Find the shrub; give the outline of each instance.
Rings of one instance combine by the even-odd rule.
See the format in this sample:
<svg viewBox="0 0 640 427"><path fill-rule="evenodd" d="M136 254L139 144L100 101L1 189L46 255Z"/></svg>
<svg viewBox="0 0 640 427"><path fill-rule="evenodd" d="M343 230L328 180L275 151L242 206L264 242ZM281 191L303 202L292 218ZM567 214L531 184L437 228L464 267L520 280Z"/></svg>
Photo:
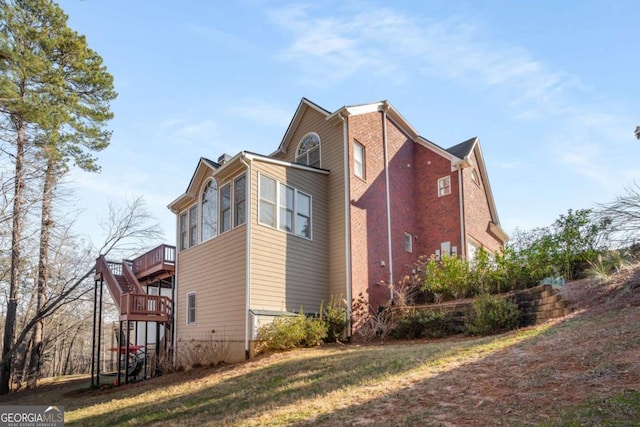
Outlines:
<svg viewBox="0 0 640 427"><path fill-rule="evenodd" d="M443 255L441 261L437 261L432 256L425 266L425 280L423 285L423 289L433 294L436 300L440 299L444 301L454 299L463 298L466 296L468 288L468 264L464 261L455 256L451 256Z"/></svg>
<svg viewBox="0 0 640 427"><path fill-rule="evenodd" d="M482 295L473 302L473 312L469 317L465 325L467 333L471 335L487 335L517 328L520 320L520 312L517 304L499 297L490 295Z"/></svg>
<svg viewBox="0 0 640 427"><path fill-rule="evenodd" d="M305 317L305 334L300 344L306 347L319 346L327 337L327 324L319 317Z"/></svg>
<svg viewBox="0 0 640 427"><path fill-rule="evenodd" d="M294 316L282 316L277 318L272 322L266 325L261 326L258 330L257 337L260 342L257 349L258 352L269 350L285 350L294 348L300 346L312 346L319 345L326 336L327 332L326 326L322 320L316 317L307 317L303 311Z"/></svg>
<svg viewBox="0 0 640 427"><path fill-rule="evenodd" d="M340 297L333 295L326 307L322 304L320 308L320 315L322 320L326 326L326 342L334 342L344 340L347 326L346 301Z"/></svg>
<svg viewBox="0 0 640 427"><path fill-rule="evenodd" d="M205 366L214 366L220 364L226 359L229 349L229 343L224 336L215 336L215 331L213 331L199 339L179 340L178 344L180 348L178 355L177 366L186 367L191 367L195 368ZM165 358L163 362L165 365L170 363L171 361Z"/></svg>
<svg viewBox="0 0 640 427"><path fill-rule="evenodd" d="M438 338L450 335L452 332L448 319L445 313L439 310L422 310L410 309L399 312L392 333L392 337L400 339L413 339L425 337Z"/></svg>
<svg viewBox="0 0 640 427"><path fill-rule="evenodd" d="M589 267L583 273L589 278L597 282L602 282L611 274L619 272L629 265L631 257L629 253L612 250L597 255L595 259L587 262Z"/></svg>
<svg viewBox="0 0 640 427"><path fill-rule="evenodd" d="M358 298L352 301L352 323L354 327L355 335L361 340L365 342L369 342L376 338L382 341L389 335L394 328L394 318L392 310L388 307L379 307L376 311L370 305L363 294L359 293Z"/></svg>

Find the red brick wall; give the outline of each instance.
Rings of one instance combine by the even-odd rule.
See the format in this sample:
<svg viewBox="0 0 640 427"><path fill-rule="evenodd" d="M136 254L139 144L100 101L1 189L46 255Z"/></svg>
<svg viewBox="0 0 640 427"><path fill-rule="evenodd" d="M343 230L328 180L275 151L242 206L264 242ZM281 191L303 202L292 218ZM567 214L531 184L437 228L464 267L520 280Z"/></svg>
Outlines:
<svg viewBox="0 0 640 427"><path fill-rule="evenodd" d="M465 230L466 236L487 249L492 253L502 248L502 243L494 236L487 231L491 220L491 215L485 188L485 183L477 166L477 159L474 152L470 157L472 167L463 169L464 206ZM474 168L479 179L479 184L473 181L472 176Z"/></svg>
<svg viewBox="0 0 640 427"><path fill-rule="evenodd" d="M451 160L433 150L410 140L391 120L387 120L387 146L389 161L389 179L391 215L391 240L393 259L393 282L397 283L410 269L414 261L421 255L431 255L441 248L441 243L450 242L451 248L456 247L459 256L466 254L461 237L460 197L459 172L451 170ZM387 191L385 170L383 136L383 112L374 112L349 117L349 146L352 297L357 298L361 294L374 309L389 302L390 290L386 285L390 279L390 270L387 213ZM483 185L478 186L471 179L471 168L461 171L464 187L465 231L474 239L493 251L500 247L500 243L487 231L490 218L490 213ZM354 140L365 146L366 178L362 179L353 175L353 150ZM451 182L451 193L443 196L438 195L438 179L449 175ZM410 233L414 236L412 253L405 251L404 232Z"/></svg>
<svg viewBox="0 0 640 427"><path fill-rule="evenodd" d="M380 266L381 260L388 266L387 216L386 207L386 185L384 169L384 154L382 124L382 114L377 112L349 117L349 155L350 189L352 294L353 298L358 298L360 293L374 307L378 304L383 304L388 301L389 291L387 287L379 284L388 280L388 269ZM353 174L353 147L354 139L365 147L366 175L364 181Z"/></svg>
<svg viewBox="0 0 640 427"><path fill-rule="evenodd" d="M349 117L350 162L352 289L352 295L357 298L361 293L373 308L389 303L390 293L389 288L379 283L388 283L390 279L390 266L393 265L393 282L397 283L410 270L413 263L419 256L433 254L442 242L448 241L460 251L460 216L457 172L451 173L451 161L412 141L391 120L387 120L387 146L389 161L389 192L391 211L391 238L393 262L389 262L388 230L386 205L387 200L382 121L383 113L377 112ZM354 139L365 147L366 159L366 180L353 176L353 143ZM437 179L447 175L451 176L451 194L438 198ZM415 235L412 253L405 250L405 232Z"/></svg>
<svg viewBox="0 0 640 427"><path fill-rule="evenodd" d="M440 249L442 242L450 242L452 249L455 245L461 254L459 188L457 171L451 172L451 164L450 160L421 145L416 144L416 161L415 159L417 214L417 255L431 255ZM450 175L451 181L451 194L438 197L437 179Z"/></svg>

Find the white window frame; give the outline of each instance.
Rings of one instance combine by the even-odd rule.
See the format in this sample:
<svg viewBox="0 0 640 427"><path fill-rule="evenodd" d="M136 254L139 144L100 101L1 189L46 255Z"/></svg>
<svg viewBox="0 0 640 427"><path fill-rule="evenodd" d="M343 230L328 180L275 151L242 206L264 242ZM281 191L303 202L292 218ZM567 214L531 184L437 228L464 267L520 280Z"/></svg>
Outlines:
<svg viewBox="0 0 640 427"><path fill-rule="evenodd" d="M258 224L308 240L313 240L313 197L309 194L289 185L285 184L274 178L259 172L258 205ZM294 202L292 220L292 228L290 231L281 228L281 210L284 206L281 206L281 197L282 187L293 189L294 193L293 198ZM262 187L261 183L263 179L267 179L275 181L276 187L275 202L262 196ZM272 205L274 209L274 224L267 223L262 221L262 202ZM296 225L298 216L303 217L308 219L309 227L308 236L303 234L299 234ZM301 195L309 199L309 217L298 210L298 195Z"/></svg>
<svg viewBox="0 0 640 427"><path fill-rule="evenodd" d="M218 234L218 192L218 188L217 181L212 178L205 182L204 186L203 186L199 201L200 201L200 213L199 217L200 223L200 243L216 237ZM216 188L213 192L213 198L207 202L211 203L215 203L214 210L214 215L213 234L205 238L204 234L205 230L205 219L204 198L207 191L212 185Z"/></svg>
<svg viewBox="0 0 640 427"><path fill-rule="evenodd" d="M321 140L318 134L314 132L310 132L303 136L296 148L295 155L295 162L303 164L312 167L316 167L320 168L322 163ZM302 147L307 141L309 138L313 138L317 139L318 161L318 165L311 165L309 161L309 153L313 150L317 148L315 147L310 150L308 148L303 154L299 154Z"/></svg>
<svg viewBox="0 0 640 427"><path fill-rule="evenodd" d="M438 197L446 196L447 195L451 194L451 177L449 176L444 176L446 177L439 178L437 182L438 186L437 189L438 193Z"/></svg>
<svg viewBox="0 0 640 427"><path fill-rule="evenodd" d="M413 253L413 236L411 233L405 232L404 235L404 243L405 251L409 253Z"/></svg>
<svg viewBox="0 0 640 427"><path fill-rule="evenodd" d="M188 211L188 247L190 248L196 246L198 243L198 204L196 203L188 208L187 213Z"/></svg>
<svg viewBox="0 0 640 427"><path fill-rule="evenodd" d="M268 227L277 228L278 224L278 181L272 178L267 176L260 173L259 175L258 192L258 222ZM262 196L262 179L267 179L274 182L274 200L267 199ZM263 222L262 219L262 206L263 202L269 204L273 209L273 223Z"/></svg>
<svg viewBox="0 0 640 427"><path fill-rule="evenodd" d="M234 206L233 205L232 188L231 181L227 182L219 188L219 224L218 231L219 235L229 231L232 229L233 219L233 215L232 215ZM229 206L225 210L223 203L223 193L227 188L229 192ZM224 213L228 210L229 212L229 216L228 225L224 220ZM225 229L225 225L227 226Z"/></svg>
<svg viewBox="0 0 640 427"><path fill-rule="evenodd" d="M233 179L232 198L233 213L232 211L233 221L232 219L233 228L237 227L246 223L247 209L247 184L246 173L238 176ZM236 186L238 181L242 180L244 179L244 196L242 200L238 201L236 198ZM242 222L239 222L238 216L238 210L241 203L245 204L244 205L244 218L242 218Z"/></svg>
<svg viewBox="0 0 640 427"><path fill-rule="evenodd" d="M186 298L186 325L197 325L197 308L196 291L187 293ZM193 296L193 307L190 306L190 297ZM193 320L191 320L191 314L193 311Z"/></svg>
<svg viewBox="0 0 640 427"><path fill-rule="evenodd" d="M178 218L179 236L179 250L182 251L188 248L187 242L188 244L188 214L187 209L179 214Z"/></svg>
<svg viewBox="0 0 640 427"><path fill-rule="evenodd" d="M296 191L294 187L281 183L277 183L276 190L276 203L278 211L276 215L278 228L282 231L290 233L293 233L295 228L296 212L295 205L296 207ZM288 200L286 196L287 191L292 191L291 202L291 206L289 206L287 202ZM286 215L290 214L290 224L287 224L283 216L283 212ZM289 229L287 229L287 225L291 225ZM284 205L283 202L283 196L284 198Z"/></svg>
<svg viewBox="0 0 640 427"><path fill-rule="evenodd" d="M305 193L294 188L295 192L294 197L294 234L299 237L311 240L312 236L312 199L311 195ZM308 216L301 212L298 208L299 203L298 203L300 195L309 199L309 207L308 205L309 212ZM297 221L300 217L307 219L308 227L308 235L301 234L301 230L298 230Z"/></svg>
<svg viewBox="0 0 640 427"><path fill-rule="evenodd" d="M366 148L362 144L357 141L354 141L354 175L361 179L366 180Z"/></svg>

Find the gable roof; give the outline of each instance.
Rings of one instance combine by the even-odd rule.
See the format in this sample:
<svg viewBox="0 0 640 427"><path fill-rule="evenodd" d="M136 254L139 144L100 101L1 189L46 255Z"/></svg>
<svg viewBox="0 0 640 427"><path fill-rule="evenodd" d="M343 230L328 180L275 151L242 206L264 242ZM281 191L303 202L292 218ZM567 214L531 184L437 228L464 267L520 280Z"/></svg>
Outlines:
<svg viewBox="0 0 640 427"><path fill-rule="evenodd" d="M176 212L176 207L186 202L195 198L194 188L194 184L198 176L202 176L204 174L209 170L215 171L221 166L220 164L204 157L200 157L196 168L187 187L186 192L170 203L168 207L171 211Z"/></svg>
<svg viewBox="0 0 640 427"><path fill-rule="evenodd" d="M330 112L319 106L306 98L303 97L300 102L289 124L281 142L277 150L269 155L274 156L278 154L282 154L286 153L287 148L290 143L294 133L302 118L306 110L310 108L318 112L326 117L330 117Z"/></svg>
<svg viewBox="0 0 640 427"><path fill-rule="evenodd" d="M471 154L475 146L478 141L478 137L473 137L447 149L446 151L452 154L460 159L463 159Z"/></svg>
<svg viewBox="0 0 640 427"><path fill-rule="evenodd" d="M484 184L486 197L490 212L491 218L491 222L489 227L490 231L505 242L510 239L508 235L501 227L492 191L481 148L479 138L474 137L454 146L446 151L453 150L461 155L463 160L463 167L469 167L470 165L467 160L470 155L474 153L476 157L478 171Z"/></svg>

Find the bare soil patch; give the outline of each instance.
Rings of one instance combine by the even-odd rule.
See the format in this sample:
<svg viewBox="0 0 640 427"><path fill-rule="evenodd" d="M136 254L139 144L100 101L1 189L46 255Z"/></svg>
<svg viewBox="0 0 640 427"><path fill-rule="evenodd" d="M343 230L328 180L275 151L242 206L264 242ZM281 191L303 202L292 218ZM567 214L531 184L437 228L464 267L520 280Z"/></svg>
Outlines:
<svg viewBox="0 0 640 427"><path fill-rule="evenodd" d="M47 384L36 390L9 396L8 401L24 404L42 404L48 402L64 405L68 415L67 425L237 425L412 425L467 426L562 425L563 416L593 403L632 393L640 393L640 267L618 273L602 284L585 280L568 283L561 292L572 308L572 314L543 325L485 338L452 337L447 339L376 343L369 345L334 345L266 355L244 363L179 372L116 388L87 391L88 379L78 379L62 384ZM633 407L621 422L613 425L633 425L640 415ZM589 419L585 425L612 425Z"/></svg>

